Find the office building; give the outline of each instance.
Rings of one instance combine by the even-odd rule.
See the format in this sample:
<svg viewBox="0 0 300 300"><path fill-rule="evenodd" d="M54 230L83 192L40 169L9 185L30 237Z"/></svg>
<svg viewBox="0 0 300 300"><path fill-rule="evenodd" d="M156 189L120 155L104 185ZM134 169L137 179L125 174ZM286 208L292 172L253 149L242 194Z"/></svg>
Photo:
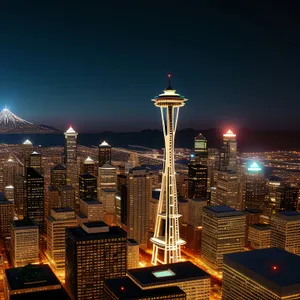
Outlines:
<svg viewBox="0 0 300 300"><path fill-rule="evenodd" d="M101 200L101 189L104 188L116 188L116 168L111 165L107 163L105 163L105 164L98 168L98 199Z"/></svg>
<svg viewBox="0 0 300 300"><path fill-rule="evenodd" d="M224 205L229 206L236 209L238 208L239 192L239 182L237 173L236 173L229 171L216 171L215 174L216 178L215 187L216 188L215 193L215 199L212 204L217 206L220 205Z"/></svg>
<svg viewBox="0 0 300 300"><path fill-rule="evenodd" d="M300 255L300 212L292 211L284 211L276 214L271 217L271 225L272 229L271 236L271 247L275 247L283 249L287 251L295 254Z"/></svg>
<svg viewBox="0 0 300 300"><path fill-rule="evenodd" d="M99 145L99 167L101 167L105 164L111 164L111 149L112 147L105 141L104 141L100 144Z"/></svg>
<svg viewBox="0 0 300 300"><path fill-rule="evenodd" d="M23 173L19 165L19 162L14 159L15 158L10 157L4 162L3 167L3 186L10 186L10 185L14 186L15 182L15 177L18 175L22 175Z"/></svg>
<svg viewBox="0 0 300 300"><path fill-rule="evenodd" d="M179 94L171 87L170 76L169 74L169 84L162 94L156 97L152 100L156 107L160 108L161 114L165 145L165 159L163 168L162 183L154 235L151 239L153 246L152 262L155 266L159 262L166 264L180 261L181 257L181 246L185 244L185 241L180 238L179 220L177 196L177 190L174 159L174 148L175 136L179 112L180 107L184 106L187 99Z"/></svg>
<svg viewBox="0 0 300 300"><path fill-rule="evenodd" d="M14 216L14 204L10 201L7 200L3 192L0 192L0 235L2 239L4 239L8 237L10 237L11 225L11 221L13 220Z"/></svg>
<svg viewBox="0 0 300 300"><path fill-rule="evenodd" d="M41 154L35 151L34 151L30 154L29 161L29 167L33 168L34 169L41 174L43 173L42 168L42 159Z"/></svg>
<svg viewBox="0 0 300 300"><path fill-rule="evenodd" d="M66 246L65 237L65 229L68 227L76 227L77 223L74 210L66 207L67 208L57 208L51 209L51 213L47 219L47 251L46 253L49 258L50 263L55 269L64 270L65 266L65 250Z"/></svg>
<svg viewBox="0 0 300 300"><path fill-rule="evenodd" d="M133 269L127 271L127 276L142 289L145 290L164 287L177 286L186 293L186 299L189 300L208 300L210 295L210 275L190 262L179 262L181 263L166 264L143 268Z"/></svg>
<svg viewBox="0 0 300 300"><path fill-rule="evenodd" d="M13 203L14 203L14 186L10 185L8 186L6 186L4 190L4 193L7 200Z"/></svg>
<svg viewBox="0 0 300 300"><path fill-rule="evenodd" d="M119 192L121 190L121 186L123 185L127 185L127 175L123 174L118 174L117 177L117 182L116 187Z"/></svg>
<svg viewBox="0 0 300 300"><path fill-rule="evenodd" d="M13 267L18 267L28 265L26 264L34 263L39 261L39 227L30 219L26 218L22 220L16 220L12 221L11 226L11 244L10 249L11 247L10 254Z"/></svg>
<svg viewBox="0 0 300 300"><path fill-rule="evenodd" d="M60 194L60 197L61 207L70 207L73 209L75 209L75 190L73 186L69 185L64 185L66 186L60 186L59 190Z"/></svg>
<svg viewBox="0 0 300 300"><path fill-rule="evenodd" d="M33 168L27 168L27 172L26 189L26 195L25 200L26 204L24 208L24 216L25 216L33 220L39 227L42 232L44 231L44 179L42 175Z"/></svg>
<svg viewBox="0 0 300 300"><path fill-rule="evenodd" d="M227 300L238 299L242 300L257 299L275 300L286 299L294 300L299 299L300 293L299 271L300 267L300 257L280 249L276 248L263 249L238 253L228 254L224 256L223 280L222 285L222 299Z"/></svg>
<svg viewBox="0 0 300 300"><path fill-rule="evenodd" d="M126 262L127 256L126 252L127 248L126 243L127 239L126 234L121 228L116 226L110 227L103 222L91 222L83 224L81 227L66 229L66 285L72 296L76 299L103 299L103 289L104 279L120 278L126 276Z"/></svg>
<svg viewBox="0 0 300 300"><path fill-rule="evenodd" d="M105 223L109 225L109 226L116 225L117 214L116 213L116 189L114 188L102 188L101 191L101 197L103 205L104 213L104 219ZM121 207L119 204L119 208L121 209Z"/></svg>
<svg viewBox="0 0 300 300"><path fill-rule="evenodd" d="M234 134L230 129L224 134L223 135L223 141L222 146L220 152L219 170L222 171L227 171L236 172L237 168L237 147L236 134Z"/></svg>
<svg viewBox="0 0 300 300"><path fill-rule="evenodd" d="M31 141L27 139L28 140L25 140L22 146L23 150L23 155L24 169L24 173L26 176L26 168L29 167L30 167L30 156L33 151L33 145Z"/></svg>
<svg viewBox="0 0 300 300"><path fill-rule="evenodd" d="M62 186L68 185L67 184L67 171L65 166L61 164L57 164L54 168L51 169L51 184L54 188L58 189Z"/></svg>
<svg viewBox="0 0 300 300"><path fill-rule="evenodd" d="M193 161L190 161L188 169L188 197L191 198L207 198L207 166L205 165L200 164Z"/></svg>
<svg viewBox="0 0 300 300"><path fill-rule="evenodd" d="M266 224L253 224L249 226L248 231L248 245L250 248L257 249L270 248L271 244L271 226Z"/></svg>
<svg viewBox="0 0 300 300"><path fill-rule="evenodd" d="M22 219L24 215L24 206L26 190L26 177L22 175L16 175L15 179L14 190L14 197L15 209L16 213L20 220L21 219Z"/></svg>
<svg viewBox="0 0 300 300"><path fill-rule="evenodd" d="M123 223L126 227L127 225L127 216L128 198L128 187L127 185L123 185L122 184L120 193L121 197L121 222L123 226Z"/></svg>
<svg viewBox="0 0 300 300"><path fill-rule="evenodd" d="M203 260L212 268L218 271L222 271L223 261L223 255L225 254L244 251L246 218L244 213L236 210L227 206L208 206L203 208L203 220L202 243L202 250Z"/></svg>
<svg viewBox="0 0 300 300"><path fill-rule="evenodd" d="M263 210L265 205L265 201L267 194L267 189L266 182L262 168L258 163L254 162L247 167L246 172L243 179L242 188L243 206L244 208L257 209Z"/></svg>
<svg viewBox="0 0 300 300"><path fill-rule="evenodd" d="M146 248L148 240L148 229L149 231L148 221L149 203L152 196L152 189L151 174L146 168L138 167L130 170L128 177L128 195L127 202L128 200L127 209L127 229L128 237L134 239L139 243L141 248Z"/></svg>
<svg viewBox="0 0 300 300"><path fill-rule="evenodd" d="M60 201L59 190L53 187L54 186L49 186L48 189L48 201L49 202L45 201L45 214L46 218L50 215L51 209L56 208L62 207L61 206Z"/></svg>
<svg viewBox="0 0 300 300"><path fill-rule="evenodd" d="M200 133L199 135L194 138L194 152L193 150L194 157L191 157L196 161L201 164L207 166L208 160L208 156L207 139Z"/></svg>
<svg viewBox="0 0 300 300"><path fill-rule="evenodd" d="M192 226L197 227L202 226L203 207L207 206L207 200L204 198L197 198L195 199L188 199L188 224L190 224Z"/></svg>
<svg viewBox="0 0 300 300"><path fill-rule="evenodd" d="M122 226L122 221L121 223L122 213L122 207L121 198L121 194L120 192L116 192L115 195L115 205L116 209L115 213L116 215L116 219L115 221L117 226L123 227Z"/></svg>
<svg viewBox="0 0 300 300"><path fill-rule="evenodd" d="M143 290L130 279L127 276L122 278L105 280L104 285L104 293L103 300L116 300L120 299L125 300L153 300L153 299L157 300L161 299L164 300L168 299L173 300L186 300L186 293L182 291L179 287L175 286L170 287L158 288Z"/></svg>
<svg viewBox="0 0 300 300"><path fill-rule="evenodd" d="M280 203L282 201L276 201L276 195L278 187L280 187L281 183L279 178L275 176L272 176L267 179L267 195L264 210L264 215L271 217L272 214L276 213L279 209Z"/></svg>
<svg viewBox="0 0 300 300"><path fill-rule="evenodd" d="M139 267L139 243L133 239L128 239L127 242L127 269L134 269Z"/></svg>
<svg viewBox="0 0 300 300"><path fill-rule="evenodd" d="M84 162L83 173L88 173L94 176L96 176L96 171L95 162L92 158L88 156L85 160Z"/></svg>
<svg viewBox="0 0 300 300"><path fill-rule="evenodd" d="M96 177L89 173L84 173L79 176L79 195L81 200L96 199L97 199L97 177Z"/></svg>
<svg viewBox="0 0 300 300"><path fill-rule="evenodd" d="M80 200L80 212L85 216L86 216L88 222L97 221L103 221L104 219L104 210L103 203L99 201L96 199L88 199L86 200Z"/></svg>
<svg viewBox="0 0 300 300"><path fill-rule="evenodd" d="M287 210L291 210L295 211L299 209L299 189L298 187L288 186L281 186L276 189L276 207L278 207L278 210L282 211Z"/></svg>
<svg viewBox="0 0 300 300"><path fill-rule="evenodd" d="M58 279L52 271L48 264L43 265L28 265L23 267L13 268L5 270L5 299L18 300L26 299L35 300L41 300L39 299L48 300L56 299L63 300L68 300L69 298Z"/></svg>

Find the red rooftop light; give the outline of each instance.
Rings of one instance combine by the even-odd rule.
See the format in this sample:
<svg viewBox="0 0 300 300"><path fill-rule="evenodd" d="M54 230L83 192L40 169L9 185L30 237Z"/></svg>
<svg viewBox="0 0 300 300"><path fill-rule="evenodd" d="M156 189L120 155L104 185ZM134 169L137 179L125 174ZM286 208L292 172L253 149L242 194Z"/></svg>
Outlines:
<svg viewBox="0 0 300 300"><path fill-rule="evenodd" d="M120 289L121 291L125 291L125 290L124 286L121 286Z"/></svg>
<svg viewBox="0 0 300 300"><path fill-rule="evenodd" d="M272 268L275 272L278 268L275 264Z"/></svg>

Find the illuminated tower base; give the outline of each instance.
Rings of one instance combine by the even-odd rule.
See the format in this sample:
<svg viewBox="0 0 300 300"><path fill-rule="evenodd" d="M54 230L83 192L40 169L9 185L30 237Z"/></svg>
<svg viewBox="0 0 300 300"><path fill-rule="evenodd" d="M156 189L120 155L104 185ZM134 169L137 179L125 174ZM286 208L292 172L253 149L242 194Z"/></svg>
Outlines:
<svg viewBox="0 0 300 300"><path fill-rule="evenodd" d="M153 246L152 263L155 265L159 263L166 264L171 263L175 263L181 260L181 246L185 244L185 241L180 238L179 229L179 217L181 216L178 212L177 190L176 183L174 157L174 145L178 116L180 107L184 106L184 102L188 100L180 95L172 88L169 81L169 86L164 92L164 93L153 99L155 106L160 107L161 111L163 131L165 143L165 156L161 190L156 220L154 235L151 239Z"/></svg>

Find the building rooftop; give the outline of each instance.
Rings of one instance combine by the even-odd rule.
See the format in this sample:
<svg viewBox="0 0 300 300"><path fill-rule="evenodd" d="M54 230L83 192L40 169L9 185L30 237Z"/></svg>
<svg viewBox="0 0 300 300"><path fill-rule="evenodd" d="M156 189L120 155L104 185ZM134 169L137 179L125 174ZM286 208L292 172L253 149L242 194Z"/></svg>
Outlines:
<svg viewBox="0 0 300 300"><path fill-rule="evenodd" d="M81 219L88 219L88 217L82 213L80 212L76 212L76 216Z"/></svg>
<svg viewBox="0 0 300 300"><path fill-rule="evenodd" d="M52 271L48 264L43 265L28 265L24 267L15 268L7 269L5 271L8 283L11 291L26 289L57 285L57 286L61 286L59 281Z"/></svg>
<svg viewBox="0 0 300 300"><path fill-rule="evenodd" d="M79 175L80 178L89 179L95 179L97 178L93 175L89 173L84 173Z"/></svg>
<svg viewBox="0 0 300 300"><path fill-rule="evenodd" d="M106 163L100 167L98 168L103 169L115 169L115 167L108 163Z"/></svg>
<svg viewBox="0 0 300 300"><path fill-rule="evenodd" d="M40 179L43 179L43 176L37 171L36 170L36 169L29 167L27 167L27 172L26 170L27 176L29 179L31 178L38 179L36 178Z"/></svg>
<svg viewBox="0 0 300 300"><path fill-rule="evenodd" d="M3 204L12 204L14 203L8 200L7 199L4 192L0 192L0 205Z"/></svg>
<svg viewBox="0 0 300 300"><path fill-rule="evenodd" d="M100 205L103 203L101 202L96 199L86 199L84 200L80 200L83 202L87 204L88 205Z"/></svg>
<svg viewBox="0 0 300 300"><path fill-rule="evenodd" d="M224 255L224 264L233 268L240 273L272 291L276 294L282 297L294 294L300 294L300 278L299 274L300 266L300 257L287 251L276 248L268 248L266 249L261 249Z"/></svg>
<svg viewBox="0 0 300 300"><path fill-rule="evenodd" d="M192 263L188 261L189 262L181 262L172 264L160 265L149 267L144 268L132 269L127 271L128 276L136 282L143 287L165 284L199 279L203 279L210 278L210 275Z"/></svg>
<svg viewBox="0 0 300 300"><path fill-rule="evenodd" d="M98 239L117 238L122 237L126 238L127 236L126 232L124 230L117 226L109 226L109 231L105 232L88 233L84 229L80 227L72 228L68 228L67 227L66 232L70 238L74 239L76 241L91 240ZM89 222L82 224L85 226L89 229L96 228L108 226L106 223L102 222ZM94 223L96 224L91 224Z"/></svg>
<svg viewBox="0 0 300 300"><path fill-rule="evenodd" d="M29 227L34 228L38 228L38 226L29 218L25 218L22 220L13 220L12 222L12 226L15 228Z"/></svg>
<svg viewBox="0 0 300 300"><path fill-rule="evenodd" d="M102 188L101 190L108 193L111 192L116 192L116 188Z"/></svg>
<svg viewBox="0 0 300 300"><path fill-rule="evenodd" d="M247 214L261 214L262 212L262 210L258 209L250 208L246 208L243 212Z"/></svg>
<svg viewBox="0 0 300 300"><path fill-rule="evenodd" d="M246 214L242 213L244 212L238 211L228 206L223 205L221 206L206 206L203 208L203 212L204 212L215 215L217 217L225 217L238 216L242 216Z"/></svg>
<svg viewBox="0 0 300 300"><path fill-rule="evenodd" d="M50 209L57 213L71 212L75 211L70 207L64 207L60 208L52 208Z"/></svg>
<svg viewBox="0 0 300 300"><path fill-rule="evenodd" d="M64 165L60 164L57 165L51 169L54 170L62 170L62 171L66 170L66 167Z"/></svg>
<svg viewBox="0 0 300 300"><path fill-rule="evenodd" d="M134 283L131 279L127 277L112 279L105 280L105 286L119 299L132 299L130 300L139 299L144 299L150 297L154 297L150 299L155 299L155 297L158 297L174 295L180 295L185 296L185 292L182 291L179 287L173 286L171 287L157 288L146 290L142 289Z"/></svg>
<svg viewBox="0 0 300 300"><path fill-rule="evenodd" d="M118 174L117 177L124 178L126 179L127 177L127 175L123 174Z"/></svg>
<svg viewBox="0 0 300 300"><path fill-rule="evenodd" d="M133 245L139 245L139 244L136 240L128 238L127 241L128 244Z"/></svg>
<svg viewBox="0 0 300 300"><path fill-rule="evenodd" d="M280 212L274 215L274 216L282 219L288 221L296 221L300 220L300 212L294 211L284 211Z"/></svg>
<svg viewBox="0 0 300 300"><path fill-rule="evenodd" d="M38 292L34 292L27 294L29 293L11 295L10 298L10 300L29 300L27 299L34 300L42 300L40 299L47 300L51 300L55 299L64 300L69 300L71 299L68 295L66 291L62 288L61 289L49 290Z"/></svg>
<svg viewBox="0 0 300 300"><path fill-rule="evenodd" d="M99 147L110 147L112 146L105 141L103 141L100 145L99 143Z"/></svg>
<svg viewBox="0 0 300 300"><path fill-rule="evenodd" d="M189 198L190 201L199 202L206 202L207 204L207 199L204 197L200 198Z"/></svg>
<svg viewBox="0 0 300 300"><path fill-rule="evenodd" d="M248 227L251 227L257 230L261 230L262 231L267 230L271 230L271 225L266 224L262 224L258 223L260 224L252 224Z"/></svg>
<svg viewBox="0 0 300 300"><path fill-rule="evenodd" d="M63 185L65 186L60 186L59 190L60 188L60 191L73 190L74 190L74 187L70 185Z"/></svg>

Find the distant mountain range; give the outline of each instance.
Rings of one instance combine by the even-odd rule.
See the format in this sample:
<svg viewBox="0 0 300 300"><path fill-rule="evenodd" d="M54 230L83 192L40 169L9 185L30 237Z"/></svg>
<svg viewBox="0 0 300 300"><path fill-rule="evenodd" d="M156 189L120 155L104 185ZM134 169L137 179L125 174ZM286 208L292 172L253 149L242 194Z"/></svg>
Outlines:
<svg viewBox="0 0 300 300"><path fill-rule="evenodd" d="M19 117L6 108L4 108L0 113L0 134L25 134L23 133L30 134L38 134L55 133L59 133L60 131L52 127L51 127L44 125L36 125L29 122Z"/></svg>

